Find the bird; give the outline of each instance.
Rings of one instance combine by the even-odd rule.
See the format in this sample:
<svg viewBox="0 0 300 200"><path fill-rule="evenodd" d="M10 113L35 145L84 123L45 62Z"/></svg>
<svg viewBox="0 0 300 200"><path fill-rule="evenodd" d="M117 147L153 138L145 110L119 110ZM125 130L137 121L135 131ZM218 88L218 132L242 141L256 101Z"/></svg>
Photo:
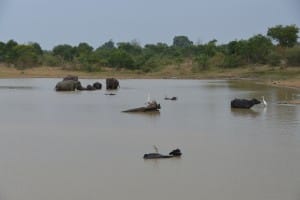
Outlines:
<svg viewBox="0 0 300 200"><path fill-rule="evenodd" d="M262 96L262 100L263 106L267 106L267 102L265 101L264 96Z"/></svg>
<svg viewBox="0 0 300 200"><path fill-rule="evenodd" d="M150 94L149 92L148 94L146 104L150 104L151 103Z"/></svg>
<svg viewBox="0 0 300 200"><path fill-rule="evenodd" d="M157 146L155 145L153 145L153 147L155 151L155 153L158 153L159 152Z"/></svg>

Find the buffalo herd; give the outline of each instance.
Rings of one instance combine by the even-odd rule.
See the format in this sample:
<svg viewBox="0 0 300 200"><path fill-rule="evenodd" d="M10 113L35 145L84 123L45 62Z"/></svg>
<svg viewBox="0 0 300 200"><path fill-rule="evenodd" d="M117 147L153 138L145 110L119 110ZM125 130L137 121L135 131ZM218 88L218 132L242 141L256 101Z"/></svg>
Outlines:
<svg viewBox="0 0 300 200"><path fill-rule="evenodd" d="M90 84L85 87L82 86L77 76L73 76L69 75L70 76L67 76L61 81L56 84L55 89L57 91L67 91L84 90L91 91L96 90L100 90L102 89L102 85L100 82L96 82L92 84ZM114 90L119 88L119 82L117 79L113 78L107 78L106 81L106 89L109 90Z"/></svg>

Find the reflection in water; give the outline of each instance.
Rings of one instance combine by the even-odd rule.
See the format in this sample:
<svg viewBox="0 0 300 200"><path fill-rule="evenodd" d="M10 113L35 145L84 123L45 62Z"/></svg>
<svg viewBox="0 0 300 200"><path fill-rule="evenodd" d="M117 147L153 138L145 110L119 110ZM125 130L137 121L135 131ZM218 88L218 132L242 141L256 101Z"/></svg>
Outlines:
<svg viewBox="0 0 300 200"><path fill-rule="evenodd" d="M34 89L34 87L28 86L0 86L0 89L21 89L19 90L26 89Z"/></svg>
<svg viewBox="0 0 300 200"><path fill-rule="evenodd" d="M247 116L247 117L249 116L254 118L255 117L259 116L261 113L252 109L245 109L231 108L231 113L235 116L240 117ZM266 108L265 109L266 111Z"/></svg>
<svg viewBox="0 0 300 200"><path fill-rule="evenodd" d="M135 115L139 116L137 115L148 117L156 117L160 116L160 111L148 111L146 112L121 112L123 113L131 115Z"/></svg>
<svg viewBox="0 0 300 200"><path fill-rule="evenodd" d="M177 163L181 162L183 156L181 157L174 157L170 158L158 159L143 159L145 164L149 165L155 168L159 168L161 164L165 164L166 163L174 165L179 164Z"/></svg>

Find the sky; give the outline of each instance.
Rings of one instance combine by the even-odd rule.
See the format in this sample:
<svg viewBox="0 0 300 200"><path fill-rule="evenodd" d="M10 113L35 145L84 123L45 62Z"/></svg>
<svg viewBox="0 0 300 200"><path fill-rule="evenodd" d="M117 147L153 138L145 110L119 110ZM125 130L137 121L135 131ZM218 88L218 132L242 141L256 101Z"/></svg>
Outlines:
<svg viewBox="0 0 300 200"><path fill-rule="evenodd" d="M206 43L213 39L217 39L219 44L227 43L234 40L247 39L256 34L266 34L269 28L279 24L284 25L296 24L300 28L300 0L0 0L0 41L6 42L12 38L19 43L37 42L45 49L51 50L55 45L64 44L77 45L81 42L86 42L95 48L112 39L115 43L122 42L138 41L141 45L154 44L160 42L172 44L174 36L185 35L195 43Z"/></svg>

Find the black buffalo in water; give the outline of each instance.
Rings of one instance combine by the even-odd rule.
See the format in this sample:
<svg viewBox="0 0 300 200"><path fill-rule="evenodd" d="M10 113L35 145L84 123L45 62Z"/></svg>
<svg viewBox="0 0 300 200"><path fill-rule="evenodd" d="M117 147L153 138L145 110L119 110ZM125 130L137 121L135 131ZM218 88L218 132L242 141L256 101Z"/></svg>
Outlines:
<svg viewBox="0 0 300 200"><path fill-rule="evenodd" d="M106 81L106 89L109 90L114 90L119 88L119 81L117 79L113 78L107 78Z"/></svg>
<svg viewBox="0 0 300 200"><path fill-rule="evenodd" d="M82 90L82 87L80 81L76 80L67 79L62 81L61 81L56 84L55 89L57 91L75 91L76 89L78 90Z"/></svg>
<svg viewBox="0 0 300 200"><path fill-rule="evenodd" d="M242 99L235 99L231 101L231 108L243 108L248 109L257 104L258 104L262 103L258 100L254 98L252 100Z"/></svg>

